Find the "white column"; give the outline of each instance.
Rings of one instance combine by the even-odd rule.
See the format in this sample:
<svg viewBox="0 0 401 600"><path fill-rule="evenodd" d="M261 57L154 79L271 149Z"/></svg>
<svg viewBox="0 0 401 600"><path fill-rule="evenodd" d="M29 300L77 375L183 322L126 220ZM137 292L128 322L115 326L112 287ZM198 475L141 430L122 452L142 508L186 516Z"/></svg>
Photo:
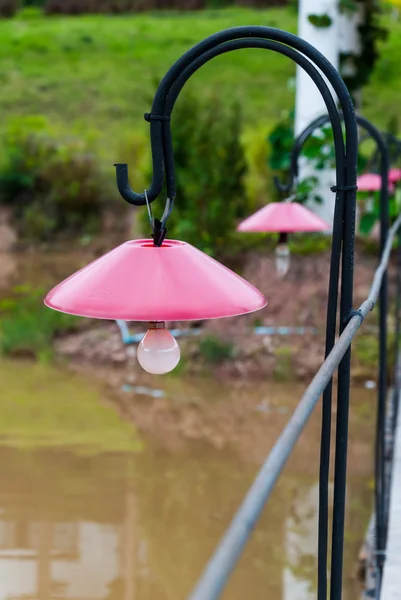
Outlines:
<svg viewBox="0 0 401 600"><path fill-rule="evenodd" d="M338 69L339 53L338 0L299 0L298 35L313 45ZM311 79L302 69L298 67L296 81L295 133L295 137L300 134L314 119L328 112L320 92ZM319 205L313 201L309 204L310 208L330 224L332 224L333 219L335 195L330 190L330 186L335 183L335 174L333 170L321 171L316 171L306 164L306 160L301 159L299 173L301 179L311 175L319 177L319 185L316 191L323 199L323 204ZM330 26L322 28L314 26L307 18L311 15L328 15L332 21Z"/></svg>
<svg viewBox="0 0 401 600"><path fill-rule="evenodd" d="M362 4L358 4L358 9L352 12L348 11L344 11L338 15L338 33L339 53L352 55L356 57L360 56L362 52L361 38L360 36L359 27L363 21L364 17L364 7ZM356 74L356 66L352 56L351 56L349 60L342 64L341 69L341 74L344 76L352 76Z"/></svg>

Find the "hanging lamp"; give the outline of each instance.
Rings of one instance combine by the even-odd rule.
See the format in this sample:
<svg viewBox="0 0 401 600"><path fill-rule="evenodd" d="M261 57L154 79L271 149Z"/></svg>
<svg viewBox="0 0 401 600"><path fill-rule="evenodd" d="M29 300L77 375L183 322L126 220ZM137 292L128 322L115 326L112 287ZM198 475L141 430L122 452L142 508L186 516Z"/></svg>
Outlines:
<svg viewBox="0 0 401 600"><path fill-rule="evenodd" d="M298 232L315 232L324 231L330 229L329 225L319 217L299 203L291 201L296 197L292 196L288 200L281 202L275 202L263 207L239 224L236 231L245 232L275 232L280 234L278 243L275 250L276 258L276 266L277 272L280 277L284 277L288 271L290 266L290 252L288 244L288 234Z"/></svg>
<svg viewBox="0 0 401 600"><path fill-rule="evenodd" d="M187 243L175 240L164 240L161 246L155 246L153 238L126 242L83 268L60 283L46 295L45 304L54 310L83 317L130 321L144 321L149 323L149 330L138 347L138 359L142 367L150 373L159 374L171 371L179 363L180 351L177 342L165 328L166 321L205 320L239 315L259 310L267 304L264 296L252 285L214 259Z"/></svg>

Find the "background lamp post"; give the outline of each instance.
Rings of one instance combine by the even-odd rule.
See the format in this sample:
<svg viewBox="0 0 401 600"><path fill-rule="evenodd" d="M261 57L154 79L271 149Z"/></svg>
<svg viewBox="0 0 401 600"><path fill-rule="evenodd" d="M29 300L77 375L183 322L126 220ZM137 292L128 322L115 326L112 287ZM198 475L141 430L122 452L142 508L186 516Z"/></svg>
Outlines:
<svg viewBox="0 0 401 600"><path fill-rule="evenodd" d="M259 210L239 224L236 231L245 232L272 232L279 233L279 239L275 250L276 260L276 267L277 273L280 277L284 277L288 271L290 266L290 250L288 244L288 234L298 232L316 232L328 230L331 227L319 217L298 202L292 202L294 197L290 197L287 201L271 203Z"/></svg>
<svg viewBox="0 0 401 600"><path fill-rule="evenodd" d="M138 248L131 242L131 248L156 257L157 271L148 271L146 281L131 281L127 275L128 262L119 263L119 289L111 287L117 282L116 265L107 257L118 256L121 246L68 280L47 298L48 305L57 308L57 294L72 290L74 280L86 287L85 279L96 273L107 286L104 290L96 287L96 293L109 292L114 300L121 295L125 296L128 285L131 292L128 299L135 300L145 320L158 321L157 315L149 312L147 304L149 297L146 286L149 281L160 306L173 304L180 298L182 285L186 290L199 279L209 278L206 272L212 263L203 258L197 265L197 273L171 267L177 258L184 253L182 249L163 247L167 231L166 224L171 213L176 195L173 148L170 121L175 102L185 84L198 69L217 56L233 51L252 48L272 51L287 57L299 66L312 78L324 100L333 130L336 161L336 185L332 190L336 195L334 217L327 312L325 356L333 349L337 330L337 315L340 281L341 285L339 330L341 334L353 314L353 292L355 212L358 134L352 99L340 75L327 59L308 42L290 33L269 27L247 26L232 28L216 33L196 45L175 62L161 81L154 98L151 111L144 116L150 124L153 172L152 182L146 192L138 193L132 190L129 184L127 164L116 164L117 184L121 195L128 202L137 206L149 206L161 194L164 182L167 194L166 206L161 219L152 218L153 240L146 248ZM335 483L336 507L333 523L331 562L331 600L340 600L342 596L342 582L347 450L349 410L350 350L348 348L338 367L337 408L340 424L336 433L336 462ZM222 588L207 567L204 578L190 600L216 598ZM320 543L319 564L318 595L319 600L327 600L327 538ZM244 312L262 307L266 301L252 288L252 301L246 304ZM188 318L188 305L179 304L174 317L177 321ZM213 299L216 282L215 278L206 290L203 307L208 309L209 298ZM236 279L235 292L231 290L228 303L232 309L232 295L245 287L245 281ZM329 382L323 396L331 399L333 385ZM344 136L336 99L342 110L345 129ZM163 256L170 256L168 265L172 272L166 267ZM126 315L113 314L112 318L126 319ZM58 310L68 310L69 306L58 304ZM238 544L237 559L244 545ZM174 281L174 298L169 296ZM94 304L102 305L96 295ZM197 313L196 319L208 317ZM197 296L191 292L191 298L195 301ZM169 280L168 289L162 286ZM135 260L131 254L130 262Z"/></svg>
<svg viewBox="0 0 401 600"><path fill-rule="evenodd" d="M383 491L388 483L386 479L384 426L386 422L387 398L387 320L388 294L388 278L386 272L383 276L379 299L379 371L375 458L375 513L376 545L375 552L378 572L377 581L377 590L380 591L387 536L386 515L388 508L385 504ZM379 173L366 173L357 178L358 191L375 192L379 191L380 248L379 261L384 249L389 229L390 218L389 203L389 193L394 191L394 183L401 175L401 169L389 169L390 159L389 140L366 118L356 115L357 124L375 142L377 159L379 164ZM304 144L313 133L330 121L326 114L311 123L295 140L291 154L290 181L284 185L275 179L278 189L287 191L291 189L298 175L298 161ZM328 504L326 491L329 477L329 461L321 462L320 479L320 487L319 544L325 539L327 528ZM329 457L330 451L331 419L332 411L331 403L325 397L323 401L322 422L321 455ZM325 566L319 561L319 577L324 577L320 572ZM340 423L337 413L337 429Z"/></svg>

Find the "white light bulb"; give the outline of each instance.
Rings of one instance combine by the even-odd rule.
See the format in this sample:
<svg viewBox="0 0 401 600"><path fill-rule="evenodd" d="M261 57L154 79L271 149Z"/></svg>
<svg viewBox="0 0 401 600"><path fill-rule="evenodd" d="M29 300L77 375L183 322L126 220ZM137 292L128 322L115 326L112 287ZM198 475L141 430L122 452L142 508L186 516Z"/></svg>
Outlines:
<svg viewBox="0 0 401 600"><path fill-rule="evenodd" d="M367 213L371 213L374 211L375 203L375 199L373 194L370 194L366 200L365 207L365 209Z"/></svg>
<svg viewBox="0 0 401 600"><path fill-rule="evenodd" d="M284 277L287 273L290 267L290 251L289 246L285 243L279 243L276 248L275 252L276 258L276 270L279 277Z"/></svg>
<svg viewBox="0 0 401 600"><path fill-rule="evenodd" d="M176 340L165 327L165 322L150 323L150 328L141 341L138 346L137 353L138 362L144 370L152 374L164 374L173 370L177 365L180 359L180 349Z"/></svg>

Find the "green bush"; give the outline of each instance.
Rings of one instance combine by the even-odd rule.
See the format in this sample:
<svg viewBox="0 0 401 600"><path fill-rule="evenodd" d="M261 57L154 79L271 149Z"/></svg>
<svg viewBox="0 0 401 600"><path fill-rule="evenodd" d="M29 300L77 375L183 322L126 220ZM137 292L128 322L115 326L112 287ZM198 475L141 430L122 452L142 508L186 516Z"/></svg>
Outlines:
<svg viewBox="0 0 401 600"><path fill-rule="evenodd" d="M199 350L201 355L207 362L215 364L221 363L225 360L233 358L234 354L234 347L232 343L223 341L219 339L212 336L209 336L199 341Z"/></svg>
<svg viewBox="0 0 401 600"><path fill-rule="evenodd" d="M234 245L236 222L247 214L247 205L244 189L244 178L246 171L245 153L241 141L241 114L237 105L227 107L217 98L202 100L192 95L185 95L180 101L173 115L172 130L174 148L177 194L174 210L168 222L169 237L185 240L212 255L221 255ZM142 210L142 218L145 233L149 231L149 224L146 210Z"/></svg>
<svg viewBox="0 0 401 600"><path fill-rule="evenodd" d="M289 244L291 252L297 255L311 255L327 251L331 248L332 238L328 235L323 235L320 233L302 233L298 235L296 234L290 235Z"/></svg>
<svg viewBox="0 0 401 600"><path fill-rule="evenodd" d="M19 8L19 0L0 0L0 17L9 18L15 15Z"/></svg>
<svg viewBox="0 0 401 600"><path fill-rule="evenodd" d="M22 234L27 237L37 240L45 240L54 235L63 231L72 231L76 234L93 233L97 226L102 202L105 194L103 181L94 157L88 150L83 142L74 138L64 139L58 138L49 128L45 120L40 117L14 120L8 126L4 141L5 159L0 168L0 202L11 206Z"/></svg>
<svg viewBox="0 0 401 600"><path fill-rule="evenodd" d="M275 350L276 362L274 368L273 376L274 380L282 382L291 380L294 376L293 369L293 349L289 346L283 346Z"/></svg>
<svg viewBox="0 0 401 600"><path fill-rule="evenodd" d="M0 352L6 355L29 355L42 360L51 356L51 344L54 337L62 331L71 330L77 325L78 318L49 309L43 305L44 290L38 289L33 289L28 286L18 286L13 291L12 297L0 300Z"/></svg>

